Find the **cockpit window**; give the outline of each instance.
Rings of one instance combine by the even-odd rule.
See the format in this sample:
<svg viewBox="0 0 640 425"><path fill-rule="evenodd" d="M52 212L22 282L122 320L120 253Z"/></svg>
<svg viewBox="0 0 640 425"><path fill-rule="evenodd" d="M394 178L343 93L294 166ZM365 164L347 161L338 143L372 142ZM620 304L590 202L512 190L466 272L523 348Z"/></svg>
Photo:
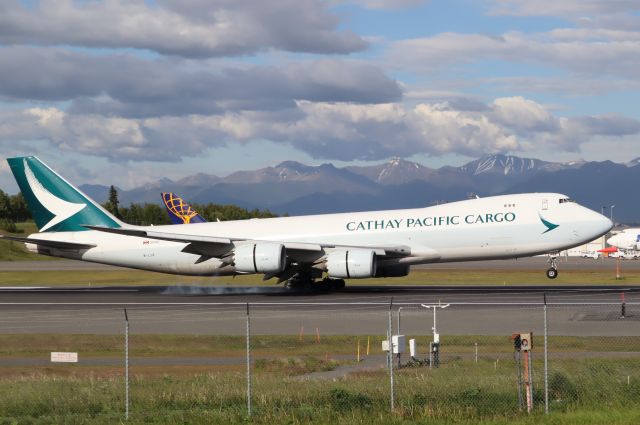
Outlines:
<svg viewBox="0 0 640 425"><path fill-rule="evenodd" d="M565 203L574 203L575 201L573 199L569 198L563 198L559 199L559 201L560 204Z"/></svg>

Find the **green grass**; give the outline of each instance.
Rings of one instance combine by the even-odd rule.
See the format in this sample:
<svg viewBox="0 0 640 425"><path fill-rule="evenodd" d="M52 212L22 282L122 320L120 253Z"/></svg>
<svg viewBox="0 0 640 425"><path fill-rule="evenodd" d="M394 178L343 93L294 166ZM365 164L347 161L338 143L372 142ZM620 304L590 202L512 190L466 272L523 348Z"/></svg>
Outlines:
<svg viewBox="0 0 640 425"><path fill-rule="evenodd" d="M26 250L24 243L11 241L0 241L0 261L43 261L58 260L57 258L31 253ZM18 236L25 237L38 231L34 222L23 222L15 224L19 232L11 234ZM3 234L7 234L7 232L2 231Z"/></svg>
<svg viewBox="0 0 640 425"><path fill-rule="evenodd" d="M36 357L46 355L51 351L79 351L83 357L115 357L122 356L124 340L122 335L64 334L0 334L0 358ZM240 357L244 355L246 341L244 336L207 335L176 335L132 334L130 338L131 355L139 357L214 356L233 356ZM381 342L385 337L381 335L360 336L338 335L321 335L318 343L315 334L302 335L253 335L251 341L253 353L258 356L286 356L290 353L312 356L323 356L328 353L335 354L356 354L358 342L364 355L368 338L373 353L378 353ZM640 351L640 337L590 337L548 336L549 346L558 352L579 354L599 352L635 353ZM481 356L485 356L489 353L512 353L512 344L508 336L460 335L442 335L441 342L447 352L461 355L474 353L476 342ZM416 336L420 344L426 344L430 337ZM540 344L536 343L536 349L540 349Z"/></svg>
<svg viewBox="0 0 640 425"><path fill-rule="evenodd" d="M477 365L464 360L450 360L437 369L420 368L400 370L396 375L396 411L390 414L388 374L382 369L352 374L348 378L324 381L295 380L291 377L309 370L293 368L285 358L281 363L289 372L256 365L253 369L253 401L254 417L248 421L246 417L246 379L242 370L177 376L169 373L149 376L132 369L131 399L132 423L177 423L338 424L434 423L439 424L592 424L636 424L640 419L640 369L634 365L598 359L556 361L551 372L551 416L543 417L542 391L535 390L535 410L530 416L518 410L512 363L505 362L494 369L493 362L484 361ZM62 423L115 423L123 417L124 401L122 373L109 377L49 377L35 372L30 376L0 380L0 423L26 423L39 424ZM631 374L630 384L621 383L620 376ZM539 371L534 377L534 382L542 382ZM540 362L535 363L536 370L541 370Z"/></svg>
<svg viewBox="0 0 640 425"><path fill-rule="evenodd" d="M267 424L487 424L637 424L640 420L640 337L550 337L550 416L544 417L542 384L543 364L540 347L533 358L535 410L530 416L518 410L515 380L515 364L511 357L512 347L508 337L470 335L441 337L446 353L464 353L457 356L444 356L440 368L417 367L396 369L396 411L389 413L389 383L387 370L376 367L352 371L347 377L324 380L298 379L312 372L332 370L339 365L354 367L356 336L325 336L317 343L314 336L254 336L251 341L254 358L252 383L254 418L246 419L246 378L243 364L245 339L240 336L170 335L131 335L131 423L174 424L240 424L244 423ZM123 366L46 365L38 366L0 367L0 424L26 423L31 424L106 424L122 422L124 407ZM100 357L123 358L123 339L121 335L0 335L0 359L45 357L52 350L78 350L81 358ZM165 366L135 364L137 357L236 357L241 361L236 365ZM480 360L477 364L472 359L473 342L479 342ZM629 356L610 358L603 351L629 352ZM326 355L352 354L352 359L336 360ZM371 336L372 347L378 347L382 336ZM502 352L502 359L497 363L491 355ZM553 356L559 352L570 354L563 357ZM363 347L367 337L359 337Z"/></svg>

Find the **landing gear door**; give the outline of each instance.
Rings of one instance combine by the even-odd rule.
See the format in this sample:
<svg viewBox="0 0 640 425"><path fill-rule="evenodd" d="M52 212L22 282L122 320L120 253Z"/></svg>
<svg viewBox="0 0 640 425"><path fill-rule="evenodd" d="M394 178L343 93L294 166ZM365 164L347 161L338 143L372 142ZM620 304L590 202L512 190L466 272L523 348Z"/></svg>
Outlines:
<svg viewBox="0 0 640 425"><path fill-rule="evenodd" d="M547 199L543 199L542 202L542 210L548 210L548 201Z"/></svg>

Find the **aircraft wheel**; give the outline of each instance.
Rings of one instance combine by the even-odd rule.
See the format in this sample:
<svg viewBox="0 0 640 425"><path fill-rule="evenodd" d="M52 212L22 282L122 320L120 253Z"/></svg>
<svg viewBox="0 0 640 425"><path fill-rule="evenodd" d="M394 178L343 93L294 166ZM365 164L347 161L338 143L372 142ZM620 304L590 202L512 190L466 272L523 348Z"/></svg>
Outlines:
<svg viewBox="0 0 640 425"><path fill-rule="evenodd" d="M311 279L307 279L296 277L290 279L286 282L285 287L290 290L307 292L313 289L313 285L314 281Z"/></svg>
<svg viewBox="0 0 640 425"><path fill-rule="evenodd" d="M558 272L557 269L553 268L549 268L546 272L546 276L550 279L554 279L558 276Z"/></svg>

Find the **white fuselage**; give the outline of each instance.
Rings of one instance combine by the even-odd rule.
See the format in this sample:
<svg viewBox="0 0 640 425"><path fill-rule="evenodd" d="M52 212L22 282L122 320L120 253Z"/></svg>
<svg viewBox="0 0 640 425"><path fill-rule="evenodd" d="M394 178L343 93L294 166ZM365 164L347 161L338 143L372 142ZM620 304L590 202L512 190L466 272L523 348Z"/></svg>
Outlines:
<svg viewBox="0 0 640 425"><path fill-rule="evenodd" d="M612 227L609 219L573 202L563 201L567 196L551 193L507 195L460 201L426 208L334 214L146 227L157 232L239 239L291 242L363 247L406 246L410 248L411 255L399 261L408 264L512 258L557 251L586 243L607 232ZM169 273L199 275L231 274L236 271L218 258L203 259L201 255L182 252L188 244L120 235L89 230L80 232L39 233L37 238L96 244L96 248L80 251L47 249L45 254L108 264Z"/></svg>
<svg viewBox="0 0 640 425"><path fill-rule="evenodd" d="M626 229L621 232L614 235L606 240L609 245L617 247L618 249L631 250L640 250L640 228L629 228L631 229Z"/></svg>

